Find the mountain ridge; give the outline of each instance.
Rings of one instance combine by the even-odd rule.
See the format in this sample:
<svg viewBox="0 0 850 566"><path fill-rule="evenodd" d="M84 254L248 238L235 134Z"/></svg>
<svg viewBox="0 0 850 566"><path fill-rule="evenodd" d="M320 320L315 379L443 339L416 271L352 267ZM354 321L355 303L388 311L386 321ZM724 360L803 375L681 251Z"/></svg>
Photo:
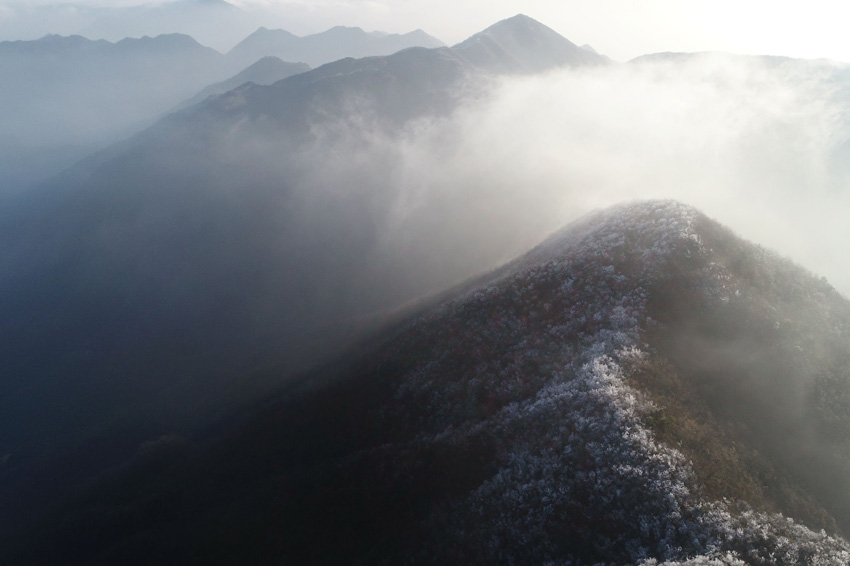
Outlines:
<svg viewBox="0 0 850 566"><path fill-rule="evenodd" d="M282 29L269 29L262 26L231 49L226 55L231 59L244 63L257 60L261 56L272 55L288 61L299 61L315 67L346 57L360 58L364 57L389 55L407 47L425 47L432 48L444 46L442 42L419 29L414 31L402 34L370 34L358 27L337 26L321 32L301 37Z"/></svg>
<svg viewBox="0 0 850 566"><path fill-rule="evenodd" d="M310 67L303 63L290 63L273 56L266 56L227 80L207 86L196 95L176 107L174 111L199 103L211 96L223 94L249 82L257 85L264 86L272 84L296 74L309 71Z"/></svg>
<svg viewBox="0 0 850 566"><path fill-rule="evenodd" d="M689 367L659 335L678 340L684 320L721 320L733 325L764 316L765 330L800 306L811 305L784 324L799 327L784 338L806 340L815 328L846 356L850 303L818 279L767 251L746 243L693 208L669 201L650 201L619 206L584 217L473 287L409 320L345 361L315 372L302 385L199 453L162 438L156 460L140 460L138 471L90 491L66 518L56 515L49 532L67 533L42 547L62 552L67 541L79 540L76 518L85 516L96 532L105 508L120 527L117 538L89 539L81 555L111 562L182 548L209 558L236 553L293 563L390 562L403 556L416 563L514 563L718 565L819 563L840 566L850 557L850 544L817 528L837 529L835 523L803 527L830 515L822 506L848 509L817 490L817 477L802 482L788 467L800 450L791 437L772 435L787 458L735 425L786 430L820 418L813 412L801 422L768 405L793 391L780 375L773 385L783 395L754 404L746 384L758 383L742 359L711 376L720 384L729 369L740 379L714 401ZM709 485L714 471L757 482L747 489L780 488L762 500L748 501L734 485ZM831 353L808 349L811 359L791 372L800 385L819 387L814 364L829 365ZM676 382L705 404L675 409L661 391ZM211 468L221 474L182 503L173 497ZM848 464L820 456L820 464L835 471ZM743 394L742 408L723 409L736 394ZM149 517L138 526L121 518L127 514ZM776 356L774 347L754 344L755 352ZM807 511L808 517L785 518L788 509ZM745 463L749 449L763 460ZM821 325L822 314L841 324ZM754 255L757 265L738 262ZM707 460L717 468L695 468ZM714 442L728 454L713 453ZM850 439L850 426L839 441ZM660 295L674 298L658 304Z"/></svg>
<svg viewBox="0 0 850 566"><path fill-rule="evenodd" d="M32 41L0 42L0 70L6 78L0 88L0 104L18 109L10 114L0 135L0 179L4 194L23 191L70 166L91 153L148 125L180 101L194 94L203 87L226 77L229 72L220 53L199 43L188 35L171 34L110 42L106 40L90 40L80 36L50 36Z"/></svg>

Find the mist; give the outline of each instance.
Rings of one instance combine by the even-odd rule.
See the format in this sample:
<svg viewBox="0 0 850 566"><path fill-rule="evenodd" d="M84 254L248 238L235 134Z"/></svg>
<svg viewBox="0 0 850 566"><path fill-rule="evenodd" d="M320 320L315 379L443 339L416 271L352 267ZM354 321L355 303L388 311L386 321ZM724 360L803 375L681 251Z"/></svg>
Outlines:
<svg viewBox="0 0 850 566"><path fill-rule="evenodd" d="M463 237L479 233L482 246L502 246L502 257L518 254L550 232L587 211L632 199L673 198L696 206L746 238L773 249L825 277L845 295L850 295L850 272L844 259L850 231L844 217L850 208L847 105L843 96L848 86L846 66L826 61L806 61L705 54L649 59L622 65L559 71L540 76L501 78L486 95L473 99L448 119L418 123L394 148L403 166L394 173L399 193L387 238L393 242L402 236L412 218L443 200L440 214L459 214L467 207L472 225L447 221L444 226L462 226Z"/></svg>
<svg viewBox="0 0 850 566"><path fill-rule="evenodd" d="M311 288L305 312L326 319L368 315L440 291L517 257L568 223L589 211L636 199L672 198L694 205L748 239L772 249L825 277L845 295L850 295L850 270L842 260L850 230L843 218L850 205L846 182L850 164L845 142L850 136L842 94L849 85L847 67L835 63L713 54L651 57L634 63L569 69L529 76L465 75L462 66L441 63L436 52L408 51L400 68L415 69L412 82L402 87L352 83L338 90L322 89L306 96L296 85L239 89L178 116L152 134L157 156L107 179L131 178L139 188L157 186L164 197L146 197L146 216L176 220L184 215L213 214L214 223L235 234L229 247L234 255L250 248L272 282L249 300L272 321L275 313L305 306L299 291L275 294L274 289ZM209 261L199 272L231 273L233 257L213 250L217 234L187 236ZM123 227L139 247L149 228L132 225ZM115 258L123 255L120 238L108 244ZM340 70L331 64L320 75L334 78ZM200 214L193 200L210 202Z"/></svg>

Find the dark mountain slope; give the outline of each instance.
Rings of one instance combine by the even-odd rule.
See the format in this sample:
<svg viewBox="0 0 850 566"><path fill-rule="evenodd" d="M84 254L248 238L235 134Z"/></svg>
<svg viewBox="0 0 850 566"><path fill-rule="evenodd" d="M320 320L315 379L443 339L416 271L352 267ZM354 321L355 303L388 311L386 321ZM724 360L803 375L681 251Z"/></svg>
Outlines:
<svg viewBox="0 0 850 566"><path fill-rule="evenodd" d="M822 281L770 253L742 241L695 210L675 203L651 202L620 207L587 217L450 301L408 321L345 360L314 374L234 431L195 447L166 438L143 447L133 468L106 478L22 541L49 563L53 556L79 556L81 563L180 563L184 561L313 564L644 564L734 565L847 564L850 544L804 525L847 531L846 502L833 496L846 492L849 431L838 424L845 415L850 304Z"/></svg>
<svg viewBox="0 0 850 566"><path fill-rule="evenodd" d="M280 29L271 30L261 27L228 52L228 57L232 60L247 64L264 56L275 56L288 61L302 61L312 66L318 66L347 57L357 58L388 55L410 47L434 48L443 46L442 42L419 29L405 34L384 34L368 33L359 28L338 26L323 32L302 37Z"/></svg>
<svg viewBox="0 0 850 566"><path fill-rule="evenodd" d="M599 65L609 61L595 52L577 46L553 30L529 17L521 14L499 22L453 47L455 51L477 66L492 72L503 73L533 73L563 66Z"/></svg>

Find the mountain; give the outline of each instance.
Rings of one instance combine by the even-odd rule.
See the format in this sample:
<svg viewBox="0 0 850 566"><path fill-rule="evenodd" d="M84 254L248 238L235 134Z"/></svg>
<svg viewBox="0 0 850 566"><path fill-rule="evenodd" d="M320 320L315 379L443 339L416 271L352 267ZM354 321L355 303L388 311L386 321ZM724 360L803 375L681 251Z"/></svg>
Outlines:
<svg viewBox="0 0 850 566"><path fill-rule="evenodd" d="M309 71L310 67L303 63L290 63L273 56L266 56L229 79L208 86L192 98L177 107L182 108L201 102L211 96L223 94L249 82L259 85L269 85L293 75Z"/></svg>
<svg viewBox="0 0 850 566"><path fill-rule="evenodd" d="M154 38L126 39L113 43L104 40L92 41L80 36L67 37L48 35L38 40L0 42L0 106L16 111L7 113L0 139L0 182L6 194L48 178L94 151L146 126L177 103L196 93L203 87L232 74L222 55L184 35L162 35Z"/></svg>
<svg viewBox="0 0 850 566"><path fill-rule="evenodd" d="M215 92L222 93L249 81L267 84L309 68L305 65L259 62L263 57L283 54L284 61L310 61L323 63L345 57L388 54L413 45L435 46L441 43L419 30L403 35L373 35L354 28L335 28L324 33L297 39L297 48L288 50L272 43L251 41L261 32L253 33L232 56L225 56L183 34L173 33L116 40L90 40L78 34L66 37L52 34L37 40L0 42L0 105L17 110L8 115L0 140L0 197L37 185L94 152L142 129L187 100L197 102ZM185 1L118 9L103 18L102 26L113 31L111 37L138 36L157 29L178 30L213 25L210 14L224 19L215 33L225 28L231 32L239 26L232 16L242 11L226 2ZM104 34L89 28L85 32L96 38Z"/></svg>
<svg viewBox="0 0 850 566"><path fill-rule="evenodd" d="M850 303L821 279L737 236L693 208L667 200L624 205L586 216L503 268L454 289L446 300L398 322L334 363L308 374L250 414L195 439L165 436L142 443L131 466L108 474L17 542L27 563L132 563L231 562L306 564L565 564L706 565L847 564L850 546L841 536L850 526L848 443L850 439Z"/></svg>
<svg viewBox="0 0 850 566"><path fill-rule="evenodd" d="M550 28L525 15L520 14L497 23L454 46L454 50L475 65L492 72L531 73L539 72L556 67L604 64L608 60L591 50L580 48Z"/></svg>
<svg viewBox="0 0 850 566"><path fill-rule="evenodd" d="M346 57L360 58L370 56L388 55L409 47L419 47L434 48L443 46L442 42L420 30L402 34L368 33L357 27L338 26L320 33L301 37L281 29L271 30L261 27L230 50L227 57L246 65L265 56L275 56L287 61L300 61L314 67Z"/></svg>
<svg viewBox="0 0 850 566"><path fill-rule="evenodd" d="M535 209L528 193L494 203L498 187L473 187L468 195L454 187L424 187L406 171L410 131L449 119L461 104L474 103L491 81L451 48L408 48L390 56L340 60L267 86L247 84L162 119L152 127L93 156L39 188L6 199L0 210L0 357L5 369L0 379L0 458L10 454L0 486L0 530L33 519L78 485L131 457L139 443L168 434L187 435L212 418L260 399L279 386L281 377L326 359L412 301L448 287L523 251L547 230L545 212L534 216L535 233L521 212ZM250 371L275 365L277 373ZM499 216L499 205L512 211Z"/></svg>

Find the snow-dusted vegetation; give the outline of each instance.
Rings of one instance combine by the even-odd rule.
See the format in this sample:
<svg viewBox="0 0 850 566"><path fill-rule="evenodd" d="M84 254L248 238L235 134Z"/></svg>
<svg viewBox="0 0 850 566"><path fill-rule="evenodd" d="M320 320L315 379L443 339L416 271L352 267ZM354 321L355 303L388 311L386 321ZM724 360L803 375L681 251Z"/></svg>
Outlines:
<svg viewBox="0 0 850 566"><path fill-rule="evenodd" d="M488 478L453 506L449 521L442 517L438 547L454 549L448 556L470 563L733 565L848 564L850 547L844 540L812 531L778 513L755 512L743 501L705 499L690 461L675 447L661 443L652 430L653 418L663 411L643 392L630 385L628 376L643 368L654 352L645 341L646 329L656 324L646 308L650 296L685 269L698 273L695 290L704 305L727 305L749 289L704 241L698 227L712 224L697 211L675 202L649 202L620 207L587 217L496 274L492 281L419 320L395 345L397 352L418 352L422 358L400 379L393 406L385 407L385 419L409 424L418 444L489 445L497 461ZM802 290L810 275L753 246L763 257L749 269L775 275L776 269L788 270Z"/></svg>

